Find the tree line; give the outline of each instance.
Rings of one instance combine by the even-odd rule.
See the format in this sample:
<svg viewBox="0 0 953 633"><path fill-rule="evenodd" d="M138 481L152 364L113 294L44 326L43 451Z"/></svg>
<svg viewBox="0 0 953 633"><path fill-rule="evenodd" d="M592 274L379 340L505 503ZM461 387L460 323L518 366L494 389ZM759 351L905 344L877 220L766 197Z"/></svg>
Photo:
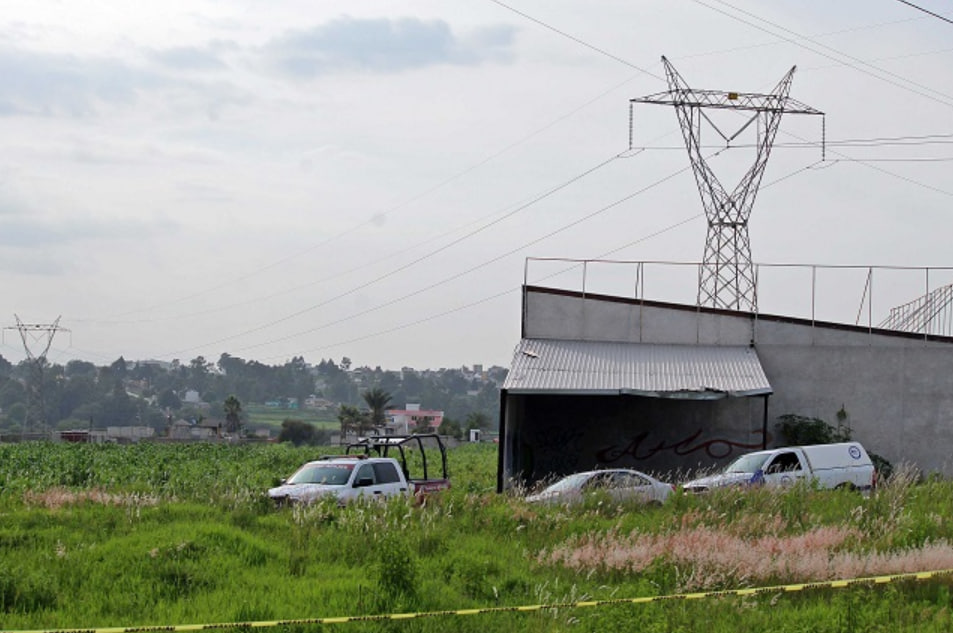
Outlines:
<svg viewBox="0 0 953 633"><path fill-rule="evenodd" d="M360 416L373 409L362 395L376 389L388 395L390 404L402 408L407 403L420 403L423 408L443 410L448 419L464 421L474 414L486 416L492 426L498 415L499 387L507 371L499 366L480 373L468 368L425 370L404 369L397 371L366 367L352 367L350 359L324 359L312 366L299 356L279 365L269 365L223 353L214 364L200 355L186 363L175 360L170 363L119 359L102 367L83 360L72 360L60 366L43 358L11 363L0 355L0 432L26 431L136 425L165 429L170 417L190 419L201 416L234 417L235 402L227 402L230 397L245 405L278 401L303 407L308 398L317 397L332 407L334 416L354 410Z"/></svg>

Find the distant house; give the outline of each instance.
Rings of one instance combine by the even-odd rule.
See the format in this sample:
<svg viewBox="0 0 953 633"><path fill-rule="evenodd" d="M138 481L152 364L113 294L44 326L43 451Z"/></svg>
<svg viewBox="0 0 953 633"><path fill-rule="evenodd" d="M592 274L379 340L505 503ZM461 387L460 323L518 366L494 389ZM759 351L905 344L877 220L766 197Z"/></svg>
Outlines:
<svg viewBox="0 0 953 633"><path fill-rule="evenodd" d="M444 412L437 410L424 410L420 408L420 404L406 404L404 409L397 409L385 410L385 415L388 420L386 429L392 433L405 434L417 428L437 428L443 423Z"/></svg>
<svg viewBox="0 0 953 633"><path fill-rule="evenodd" d="M223 420L205 419L195 425L195 428L198 429L198 435L200 439L215 438L219 438L223 436L225 426L225 422ZM193 435L195 435L196 431L193 431Z"/></svg>
<svg viewBox="0 0 953 633"><path fill-rule="evenodd" d="M169 429L169 436L171 439L184 440L208 440L221 438L223 434L224 422L220 420L206 420L196 423L182 419L178 419L172 423Z"/></svg>
<svg viewBox="0 0 953 633"><path fill-rule="evenodd" d="M192 430L193 424L186 420L180 418L172 423L169 428L169 437L175 439L192 439Z"/></svg>

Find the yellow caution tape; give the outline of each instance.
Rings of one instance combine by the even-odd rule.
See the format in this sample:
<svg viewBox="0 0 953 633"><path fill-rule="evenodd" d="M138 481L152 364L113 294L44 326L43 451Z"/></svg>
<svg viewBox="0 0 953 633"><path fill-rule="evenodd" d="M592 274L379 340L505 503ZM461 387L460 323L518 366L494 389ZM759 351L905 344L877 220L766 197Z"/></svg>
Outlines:
<svg viewBox="0 0 953 633"><path fill-rule="evenodd" d="M549 610L594 607L627 604L642 604L678 600L694 600L725 597L758 595L770 593L793 592L815 589L838 589L859 585L882 584L903 581L920 581L953 575L953 569L931 571L781 585L703 592L674 594L628 598L621 598L529 605L418 612L263 621L123 627L18 630L0 630L0 633L151 633L197 631L242 627L255 628L315 624L329 625L353 622L389 621L448 616L465 616L509 612L533 612Z"/></svg>

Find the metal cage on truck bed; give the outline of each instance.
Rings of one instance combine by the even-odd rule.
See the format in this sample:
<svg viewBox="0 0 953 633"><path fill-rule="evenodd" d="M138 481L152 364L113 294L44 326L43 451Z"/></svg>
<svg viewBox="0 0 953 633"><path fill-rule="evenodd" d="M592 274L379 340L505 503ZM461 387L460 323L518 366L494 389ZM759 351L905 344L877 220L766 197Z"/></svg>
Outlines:
<svg viewBox="0 0 953 633"><path fill-rule="evenodd" d="M447 464L446 447L439 435L432 433L422 434L370 436L349 444L345 450L348 455L359 454L368 455L375 454L382 457L395 457L401 465L408 480L419 485L428 482L440 482L445 484L436 487L449 487L449 478ZM422 477L412 477L408 468L408 454L414 451L419 451L420 460L422 464ZM440 457L440 474L433 473L428 458L428 447L431 453L436 449Z"/></svg>

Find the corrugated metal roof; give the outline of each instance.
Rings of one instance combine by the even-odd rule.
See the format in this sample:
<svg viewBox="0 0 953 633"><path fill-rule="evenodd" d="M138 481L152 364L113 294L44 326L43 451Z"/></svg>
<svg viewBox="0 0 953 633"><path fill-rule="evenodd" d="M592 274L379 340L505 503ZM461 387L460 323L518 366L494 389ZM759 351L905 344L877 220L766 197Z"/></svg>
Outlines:
<svg viewBox="0 0 953 633"><path fill-rule="evenodd" d="M746 396L770 394L772 390L754 348L745 346L675 345L599 342L544 339L523 339L517 347L503 389L515 394L570 394L607 395L628 394L657 397L688 399L715 399L730 396Z"/></svg>

